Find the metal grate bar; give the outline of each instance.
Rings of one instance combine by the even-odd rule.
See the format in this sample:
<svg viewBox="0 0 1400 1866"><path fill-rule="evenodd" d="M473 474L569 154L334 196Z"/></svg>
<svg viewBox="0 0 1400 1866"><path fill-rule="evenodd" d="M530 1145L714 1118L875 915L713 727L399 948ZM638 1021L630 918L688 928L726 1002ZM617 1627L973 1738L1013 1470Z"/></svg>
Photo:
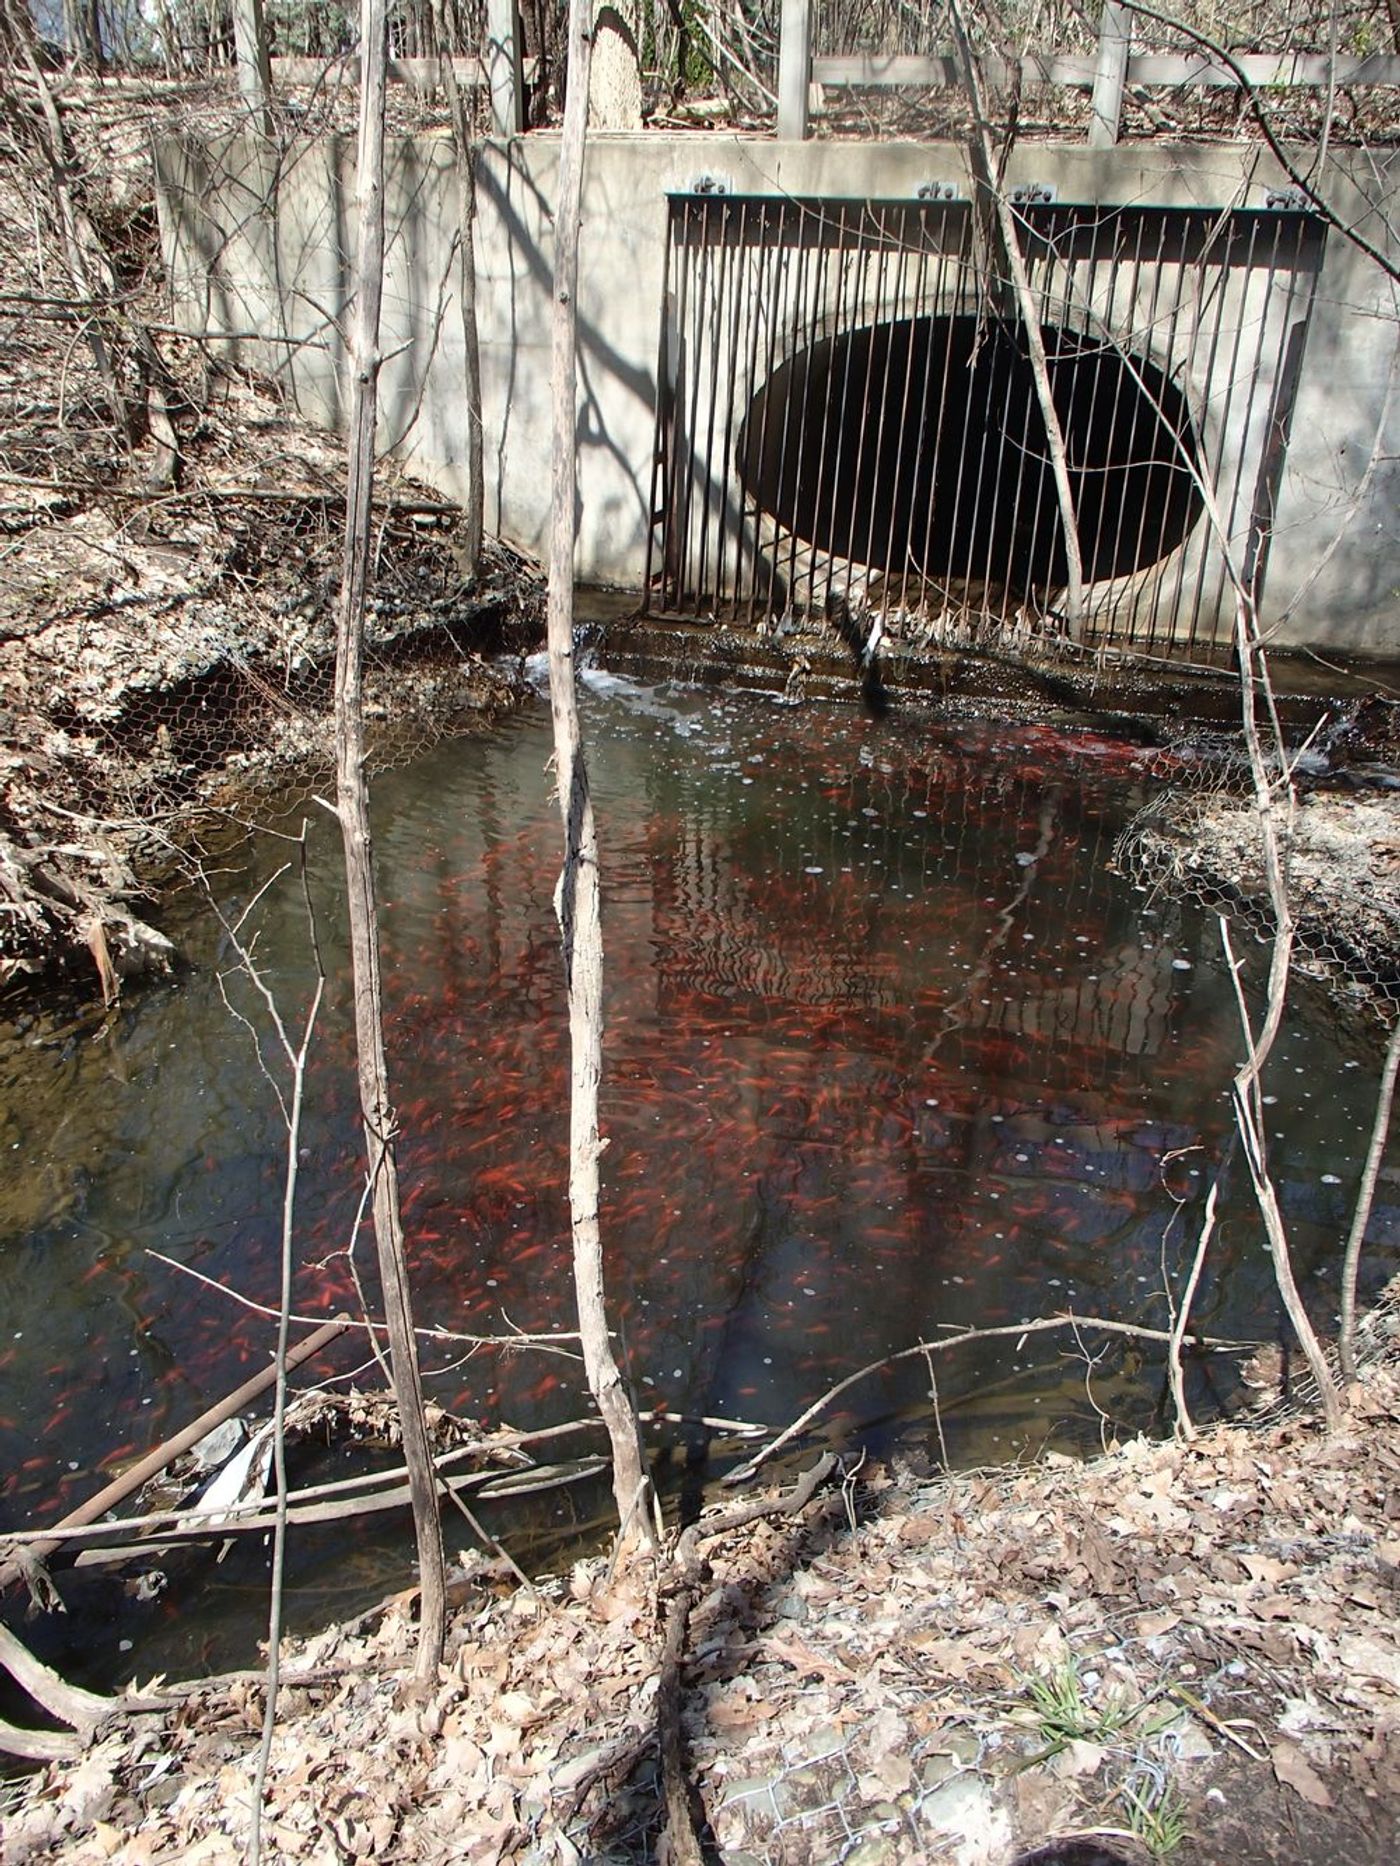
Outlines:
<svg viewBox="0 0 1400 1866"><path fill-rule="evenodd" d="M1031 383L1026 335L995 261L976 255L970 206L950 201L825 201L711 195L672 197L668 221L645 607L697 617L833 616L861 643L876 617L954 618L969 632L1032 628L1049 642L1061 638L1065 550L1043 419ZM1312 216L1291 210L1032 205L1016 210L1070 464L1086 578L1086 640L1154 654L1215 654L1230 642L1233 575L1261 588L1326 229ZM1207 483L1226 537L1216 537L1193 475Z"/></svg>

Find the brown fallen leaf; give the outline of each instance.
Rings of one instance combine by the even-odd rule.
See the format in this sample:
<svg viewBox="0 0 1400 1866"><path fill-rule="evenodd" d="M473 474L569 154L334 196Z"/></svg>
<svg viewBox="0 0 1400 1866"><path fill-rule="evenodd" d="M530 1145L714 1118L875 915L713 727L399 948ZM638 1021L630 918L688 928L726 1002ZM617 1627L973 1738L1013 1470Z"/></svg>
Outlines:
<svg viewBox="0 0 1400 1866"><path fill-rule="evenodd" d="M1166 1609L1141 1615L1135 1624L1138 1638L1147 1639L1162 1635L1170 1631L1180 1623L1181 1615Z"/></svg>
<svg viewBox="0 0 1400 1866"><path fill-rule="evenodd" d="M1271 1751L1271 1760L1275 1775L1280 1784L1292 1788L1314 1807L1327 1808L1333 1806L1333 1798L1299 1746L1285 1739L1274 1744Z"/></svg>

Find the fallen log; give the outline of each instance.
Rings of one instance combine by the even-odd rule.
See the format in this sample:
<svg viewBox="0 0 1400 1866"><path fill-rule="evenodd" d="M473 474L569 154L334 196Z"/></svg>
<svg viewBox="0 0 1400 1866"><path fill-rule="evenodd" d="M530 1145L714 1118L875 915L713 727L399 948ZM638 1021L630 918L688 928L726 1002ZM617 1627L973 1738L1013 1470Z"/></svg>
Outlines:
<svg viewBox="0 0 1400 1866"><path fill-rule="evenodd" d="M216 1520L202 1520L196 1510L185 1514L139 1543L126 1543L113 1548L87 1547L77 1557L74 1566L83 1567L119 1565L154 1555L171 1545L208 1541L223 1541L237 1534L272 1532L278 1518L275 1510L260 1504L222 1511ZM592 1456L564 1465L547 1466L503 1476L480 1470L448 1477L438 1470L438 1488L453 1493L470 1490L479 1500L533 1494L592 1477L608 1468L607 1459ZM302 1525L346 1521L363 1516L408 1507L411 1497L407 1481L359 1495L348 1495L312 1502L287 1502L286 1519L289 1524Z"/></svg>

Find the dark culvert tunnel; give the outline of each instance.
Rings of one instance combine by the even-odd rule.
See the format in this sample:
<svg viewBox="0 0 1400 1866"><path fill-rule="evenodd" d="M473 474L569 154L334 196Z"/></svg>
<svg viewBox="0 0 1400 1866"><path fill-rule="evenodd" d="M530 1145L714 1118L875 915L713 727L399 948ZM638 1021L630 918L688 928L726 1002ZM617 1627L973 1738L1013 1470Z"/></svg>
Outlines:
<svg viewBox="0 0 1400 1866"><path fill-rule="evenodd" d="M778 366L752 398L739 429L735 460L741 484L762 511L818 550L882 572L905 571L939 582L974 581L1018 595L1044 595L1065 582L1066 555L1053 473L1024 330L1018 325L960 315L907 318L846 330L799 350ZM1121 577L1160 562L1185 540L1201 515L1202 503L1191 473L1199 447L1185 395L1154 363L1060 327L1042 329L1053 397L1065 441L1086 583Z"/></svg>

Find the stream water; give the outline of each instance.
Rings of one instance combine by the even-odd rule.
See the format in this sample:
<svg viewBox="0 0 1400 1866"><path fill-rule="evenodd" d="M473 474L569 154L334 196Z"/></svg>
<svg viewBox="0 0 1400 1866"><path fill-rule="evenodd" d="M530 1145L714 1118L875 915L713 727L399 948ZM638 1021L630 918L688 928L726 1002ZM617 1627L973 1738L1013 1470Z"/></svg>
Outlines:
<svg viewBox="0 0 1400 1866"><path fill-rule="evenodd" d="M672 1491L700 1488L740 1454L736 1440L699 1417L784 1425L837 1380L925 1335L1076 1310L1163 1326L1231 1127L1227 1087L1240 1042L1216 924L1114 871L1115 837L1161 778L1131 747L1056 731L868 718L594 677L585 712L604 847L608 1000L604 1233L619 1342L640 1399L668 1418L648 1438ZM254 1300L275 1302L285 1162L285 1066L269 1018L210 907L190 896L178 932L191 964L170 985L131 996L105 1031L32 1020L0 1040L6 1183L0 1197L0 1531L48 1521L267 1361L270 1322L154 1257L156 1251ZM419 1321L479 1333L567 1330L571 1319L565 1168L567 1037L551 898L559 854L544 704L377 780L374 804L400 1154ZM936 1417L923 1360L903 1361L848 1388L816 1424L817 1436L969 1461L1149 1426L1161 1415L1161 1362L1142 1347L1046 1336L973 1344L940 1359ZM310 1316L358 1306L348 1253L362 1186L336 835L326 811L308 801L310 890L329 987L314 1037L300 1150L295 1308ZM1375 1060L1349 1050L1304 982L1267 1082L1276 1169L1304 1286L1324 1317L1370 1119ZM109 1580L87 1582L47 1650L84 1676L248 1658L264 1614L265 1554L243 1547L221 1567L202 1557L140 1610ZM265 834L219 866L212 888L227 920L245 912L267 987L296 1040L315 978L306 906L284 842ZM430 1396L487 1423L549 1424L585 1411L581 1369L557 1354L432 1349ZM1275 1338L1278 1307L1242 1162L1233 1161L1196 1317L1214 1333ZM404 1574L403 1520L376 1534L295 1537L293 1571L303 1617L350 1607ZM559 1548L603 1507L597 1488L561 1492L492 1522L525 1562ZM1190 1370L1197 1405L1230 1403L1234 1362L1209 1359ZM1373 1224L1375 1276L1393 1269L1400 1214L1383 1199ZM354 1259L373 1296L372 1245L363 1234ZM358 1355L343 1344L324 1366L345 1374Z"/></svg>

